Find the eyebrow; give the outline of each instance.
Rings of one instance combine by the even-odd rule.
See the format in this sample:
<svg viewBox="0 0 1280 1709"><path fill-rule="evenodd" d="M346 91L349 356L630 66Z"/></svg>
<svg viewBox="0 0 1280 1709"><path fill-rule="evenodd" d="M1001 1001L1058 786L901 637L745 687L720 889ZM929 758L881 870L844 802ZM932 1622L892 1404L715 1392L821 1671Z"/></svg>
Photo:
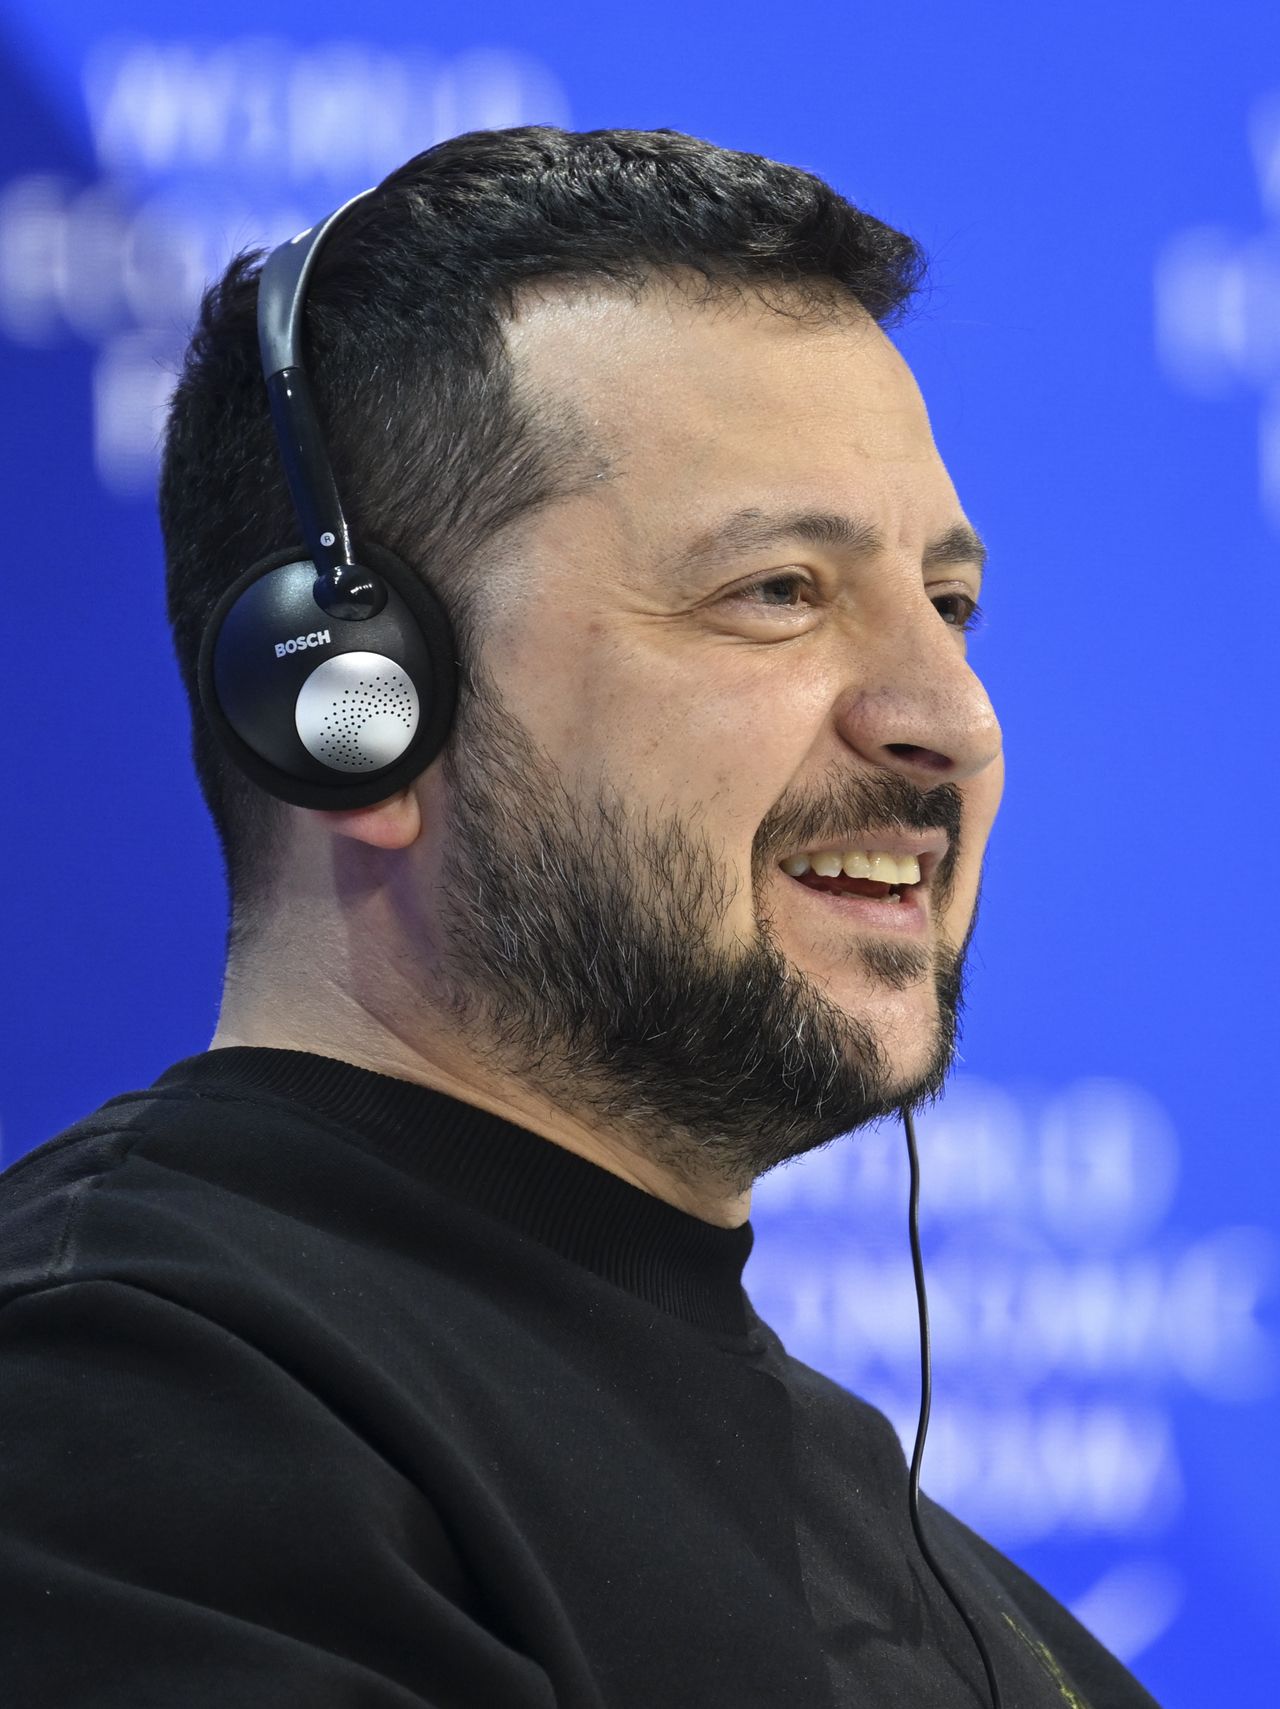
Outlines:
<svg viewBox="0 0 1280 1709"><path fill-rule="evenodd" d="M885 551L885 542L879 528L865 519L841 512L806 510L772 513L751 507L735 512L696 539L672 566L676 573L692 571L726 554L771 546L789 539L838 550L850 556L869 557ZM985 545L971 525L958 523L925 545L922 561L925 568L946 564L975 563L981 571L989 557Z"/></svg>

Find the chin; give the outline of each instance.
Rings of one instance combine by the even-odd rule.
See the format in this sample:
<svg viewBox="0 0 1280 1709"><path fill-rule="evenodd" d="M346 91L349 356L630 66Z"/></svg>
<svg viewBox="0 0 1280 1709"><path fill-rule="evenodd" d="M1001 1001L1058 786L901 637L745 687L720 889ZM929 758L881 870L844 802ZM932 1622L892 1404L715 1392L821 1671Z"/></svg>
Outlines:
<svg viewBox="0 0 1280 1709"><path fill-rule="evenodd" d="M898 1013L888 1016L872 1013L867 1019L884 1052L886 1065L897 1083L912 1080L929 1071L938 1051L939 1014L936 999L929 993L923 1000L913 1004L902 1004Z"/></svg>
<svg viewBox="0 0 1280 1709"><path fill-rule="evenodd" d="M939 1014L937 983L932 966L928 970L898 982L861 971L850 976L832 978L826 982L825 995L856 1023L870 1029L890 1051L910 1050L914 1041L928 1042L937 1027Z"/></svg>
<svg viewBox="0 0 1280 1709"><path fill-rule="evenodd" d="M864 990L858 1002L850 1002L844 1009L851 1019L867 1029L880 1047L886 1081L896 1099L912 1102L936 1094L950 1067L954 1051L954 1018L943 1014L934 981L930 978L902 991L882 990L868 997Z"/></svg>

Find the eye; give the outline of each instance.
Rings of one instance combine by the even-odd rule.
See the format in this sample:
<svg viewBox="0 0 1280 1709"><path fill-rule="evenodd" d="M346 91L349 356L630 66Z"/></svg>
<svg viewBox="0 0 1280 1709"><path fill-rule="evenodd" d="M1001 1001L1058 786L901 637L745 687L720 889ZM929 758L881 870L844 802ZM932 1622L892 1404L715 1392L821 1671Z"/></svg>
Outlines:
<svg viewBox="0 0 1280 1709"><path fill-rule="evenodd" d="M784 610L800 610L807 605L814 590L808 577L799 571L788 571L773 574L731 592L727 597L730 602L740 602L751 607Z"/></svg>
<svg viewBox="0 0 1280 1709"><path fill-rule="evenodd" d="M933 600L933 604L947 624L967 634L971 633L980 626L984 615L976 600L968 595L960 593L951 593L937 596Z"/></svg>

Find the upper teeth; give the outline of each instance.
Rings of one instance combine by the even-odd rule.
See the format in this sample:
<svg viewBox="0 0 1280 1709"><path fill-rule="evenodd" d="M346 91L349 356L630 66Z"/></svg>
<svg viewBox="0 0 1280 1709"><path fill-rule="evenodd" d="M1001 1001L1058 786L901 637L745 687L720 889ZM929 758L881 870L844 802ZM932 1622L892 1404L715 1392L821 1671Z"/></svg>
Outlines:
<svg viewBox="0 0 1280 1709"><path fill-rule="evenodd" d="M811 870L820 877L834 877L844 875L853 878L865 878L897 885L918 883L920 878L919 860L914 856L897 857L891 854L873 851L830 851L809 855L797 855L781 862L782 868L788 875L798 878Z"/></svg>

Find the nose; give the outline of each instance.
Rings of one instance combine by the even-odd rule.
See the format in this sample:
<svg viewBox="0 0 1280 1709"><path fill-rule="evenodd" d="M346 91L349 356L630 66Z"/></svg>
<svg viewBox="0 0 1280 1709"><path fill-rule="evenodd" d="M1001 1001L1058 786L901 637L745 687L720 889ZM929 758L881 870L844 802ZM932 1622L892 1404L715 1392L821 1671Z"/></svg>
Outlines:
<svg viewBox="0 0 1280 1709"><path fill-rule="evenodd" d="M841 695L836 714L840 735L868 764L897 772L926 787L973 777L997 760L1001 746L1001 729L986 690L965 657L963 636L944 620L923 589L891 614L882 612L871 637L864 631L857 640L846 689Z"/></svg>

